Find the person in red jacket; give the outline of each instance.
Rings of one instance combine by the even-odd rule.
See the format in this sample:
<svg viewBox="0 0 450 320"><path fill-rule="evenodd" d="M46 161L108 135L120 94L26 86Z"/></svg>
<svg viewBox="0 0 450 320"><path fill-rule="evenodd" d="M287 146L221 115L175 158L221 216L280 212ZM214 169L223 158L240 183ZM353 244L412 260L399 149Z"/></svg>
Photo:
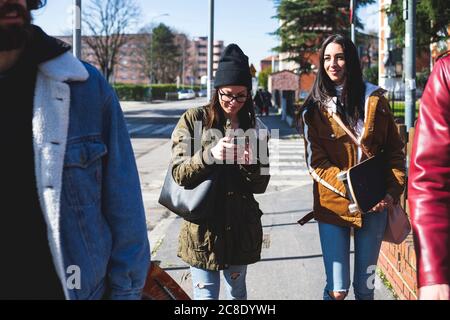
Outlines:
<svg viewBox="0 0 450 320"><path fill-rule="evenodd" d="M429 78L422 97L419 117L417 123L411 158L408 197L411 213L411 219L417 256L417 268L419 292L419 299L450 299L450 148L450 54L438 60Z"/></svg>

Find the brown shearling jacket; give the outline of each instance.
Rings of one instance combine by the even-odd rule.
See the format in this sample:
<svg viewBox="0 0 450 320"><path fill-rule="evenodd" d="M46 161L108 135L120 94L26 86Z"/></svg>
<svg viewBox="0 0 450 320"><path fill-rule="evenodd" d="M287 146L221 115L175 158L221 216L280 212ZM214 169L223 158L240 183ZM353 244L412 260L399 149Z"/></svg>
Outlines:
<svg viewBox="0 0 450 320"><path fill-rule="evenodd" d="M337 179L336 174L357 164L358 149L351 139L332 117L330 113L324 108L319 108L314 104L304 110L302 115L304 125L305 157L310 174L314 180L313 192L314 198L314 218L319 221L344 226L362 227L361 212L350 213L348 209L350 202L346 197L345 185ZM366 87L366 97L364 127L360 141L372 154L376 154L383 149L386 157L388 170L387 175L387 192L393 197L395 202L399 200L405 185L405 163L404 144L400 136L387 100L384 96L384 90L369 84ZM360 160L365 159L364 154Z"/></svg>

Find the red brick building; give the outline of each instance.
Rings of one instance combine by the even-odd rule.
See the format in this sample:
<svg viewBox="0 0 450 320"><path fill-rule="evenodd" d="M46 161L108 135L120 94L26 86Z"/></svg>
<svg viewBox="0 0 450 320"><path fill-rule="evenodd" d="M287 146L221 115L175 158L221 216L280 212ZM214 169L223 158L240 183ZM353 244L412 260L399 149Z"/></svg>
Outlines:
<svg viewBox="0 0 450 320"><path fill-rule="evenodd" d="M281 109L281 113L282 119L287 121L291 126L295 118L295 114L294 105L299 96L300 86L300 76L292 71L286 70L276 72L272 73L269 77L268 84L268 88L269 92L271 92L274 104L275 107Z"/></svg>
<svg viewBox="0 0 450 320"><path fill-rule="evenodd" d="M127 40L125 45L121 47L117 59L117 64L111 81L118 83L137 84L149 84L149 71L148 62L146 57L150 48L151 38L151 34L125 34ZM207 76L207 37L201 37L191 40L184 34L180 33L175 35L175 42L181 49L180 65L179 70L180 84L191 85L191 84L198 85L201 83L201 78ZM90 63L99 68L95 58L95 53L86 43L86 36L82 36L82 59ZM215 41L214 48L214 72L217 68L219 59L224 47L223 41ZM57 36L55 37L72 45L72 36Z"/></svg>
<svg viewBox="0 0 450 320"><path fill-rule="evenodd" d="M112 80L114 82L136 84L149 84L149 79L146 68L146 63L145 52L147 49L150 42L150 35L146 34L130 34L125 36L128 38L126 44L121 47L117 60L117 63ZM83 60L97 67L101 71L99 66L96 60L94 51L86 44L86 36L82 36L82 60ZM57 38L70 44L72 44L72 36L57 36Z"/></svg>
<svg viewBox="0 0 450 320"><path fill-rule="evenodd" d="M263 70L271 68L273 71L277 69L278 61L279 60L277 55L273 55L265 58L260 61L260 70L263 71Z"/></svg>

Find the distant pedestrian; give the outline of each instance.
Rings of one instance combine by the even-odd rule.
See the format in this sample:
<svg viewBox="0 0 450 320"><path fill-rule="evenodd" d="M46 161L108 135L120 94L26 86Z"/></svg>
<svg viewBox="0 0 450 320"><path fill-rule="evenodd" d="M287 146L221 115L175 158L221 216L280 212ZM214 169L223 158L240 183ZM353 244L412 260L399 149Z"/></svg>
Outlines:
<svg viewBox="0 0 450 320"><path fill-rule="evenodd" d="M408 191L408 199L411 211L411 219L417 257L417 269L419 292L419 299L450 300L450 159L450 53L437 61L429 78L421 99L418 121L416 125L410 165L410 173Z"/></svg>
<svg viewBox="0 0 450 320"><path fill-rule="evenodd" d="M364 83L355 45L348 39L340 35L334 35L327 38L321 46L319 69L312 89L303 106L302 115L307 164L310 173L314 180L314 216L318 223L326 275L326 284L322 298L341 300L347 296L350 285L350 236L352 227L354 231L355 254L353 286L356 299L367 300L375 298L373 281L382 239L385 229L387 217L387 208L400 199L405 183L405 156L403 150L404 145L399 135L391 112L383 90L369 83ZM387 192L385 198L369 212L349 212L350 202L343 183L337 179L337 174L367 158L334 119L332 114L337 114L351 131L359 138L361 144L373 154L377 154L383 149L387 161L386 176Z"/></svg>
<svg viewBox="0 0 450 320"><path fill-rule="evenodd" d="M128 132L116 94L95 68L78 60L69 52L70 46L45 34L40 28L31 24L31 11L46 5L44 0L0 0L0 102L4 119L1 129L3 155L1 159L3 190L3 212L0 224L0 299L140 299L150 261L150 255L144 211L138 174Z"/></svg>
<svg viewBox="0 0 450 320"><path fill-rule="evenodd" d="M228 299L247 300L246 274L248 265L260 260L262 241L261 212L253 194L265 192L270 176L262 171L268 164L263 164L257 156L254 161L246 161L257 155L257 150L253 150L250 145L241 148L234 142L234 138L227 133L230 129L247 131L255 128L256 122L251 94L251 76L247 57L236 44L231 44L225 48L220 60L215 79L216 91L209 105L190 109L182 115L172 135L172 152L173 176L176 182L183 186L191 186L204 179L214 172L218 173L218 188L214 194L215 208L208 217L197 223L184 221L179 236L178 256L190 266L195 299L219 299L221 269L225 279ZM221 133L215 143L207 139L208 132ZM194 141L196 128L200 128L199 141Z"/></svg>
<svg viewBox="0 0 450 320"><path fill-rule="evenodd" d="M271 107L272 109L272 96L270 92L264 89L262 92L263 101L264 109L266 116L269 116L270 110Z"/></svg>
<svg viewBox="0 0 450 320"><path fill-rule="evenodd" d="M254 98L254 102L257 108L258 114L259 116L263 116L266 112L264 99L263 95L263 91L262 89L258 89L256 93Z"/></svg>

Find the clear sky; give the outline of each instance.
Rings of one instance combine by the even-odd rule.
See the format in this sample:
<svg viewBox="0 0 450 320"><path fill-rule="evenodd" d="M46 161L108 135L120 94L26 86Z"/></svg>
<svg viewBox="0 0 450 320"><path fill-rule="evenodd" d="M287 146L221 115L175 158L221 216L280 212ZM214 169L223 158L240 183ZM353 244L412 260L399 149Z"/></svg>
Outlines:
<svg viewBox="0 0 450 320"><path fill-rule="evenodd" d="M215 0L215 25L214 36L216 40L223 40L225 44L237 43L249 57L251 63L259 70L260 60L273 54L271 49L277 45L277 38L269 34L277 29L279 22L271 17L277 13L273 0ZM151 22L156 23L161 22L178 31L183 32L192 37L207 36L209 28L209 0L135 0L142 10L141 23L128 32L135 32L141 27ZM50 35L63 35L71 34L71 8L74 0L47 0L47 6L34 13L34 23L40 26ZM368 7L357 14L363 14L366 25L366 30L377 30L377 17L376 13L377 5ZM89 0L82 0L87 4ZM169 16L160 16L166 14Z"/></svg>

